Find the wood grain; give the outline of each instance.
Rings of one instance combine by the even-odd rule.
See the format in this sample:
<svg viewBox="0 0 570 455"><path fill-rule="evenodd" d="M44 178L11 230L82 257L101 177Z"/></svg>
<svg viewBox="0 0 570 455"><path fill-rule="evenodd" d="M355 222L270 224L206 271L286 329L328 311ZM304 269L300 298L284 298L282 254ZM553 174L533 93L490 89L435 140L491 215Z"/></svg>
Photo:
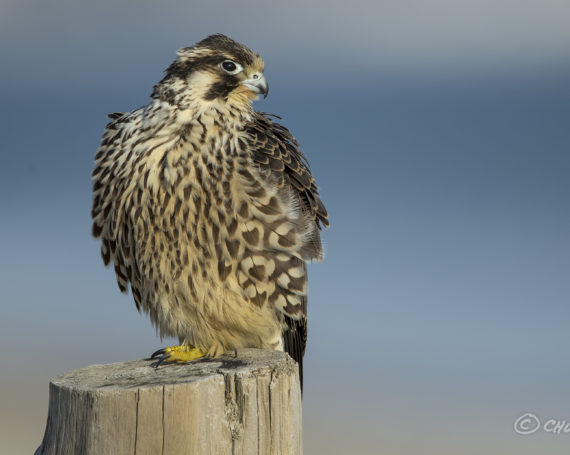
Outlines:
<svg viewBox="0 0 570 455"><path fill-rule="evenodd" d="M203 360L184 365L162 365L156 370L149 359L102 365L94 365L60 375L51 381L48 416L44 440L34 455L89 454L141 455L146 454L183 455L204 454L302 454L302 426L301 397L297 364L284 352L251 349L239 350L238 355L228 354L213 360Z"/></svg>

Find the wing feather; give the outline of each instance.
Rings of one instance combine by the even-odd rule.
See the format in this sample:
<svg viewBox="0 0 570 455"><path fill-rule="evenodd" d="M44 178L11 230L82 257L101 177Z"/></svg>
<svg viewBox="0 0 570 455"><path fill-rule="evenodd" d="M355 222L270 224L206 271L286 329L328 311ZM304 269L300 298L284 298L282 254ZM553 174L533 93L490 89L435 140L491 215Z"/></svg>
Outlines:
<svg viewBox="0 0 570 455"><path fill-rule="evenodd" d="M319 231L324 226L329 227L328 213L320 198L315 180L312 175L306 158L300 150L299 145L291 133L283 126L275 122L266 114L257 112L248 130L250 139L249 146L255 164L269 176L272 182L277 182L284 190L293 194L301 212L301 216L304 220L301 226L308 231L304 244L292 246L299 251L290 251L290 259L284 262L276 261L276 269L271 279L277 280L276 293L268 300L276 305L276 310L281 312L283 323L282 335L284 348L299 365L300 378L302 385L303 371L302 359L305 351L307 336L307 283L306 264L300 257L307 259L322 259L322 248ZM288 275L286 279L282 278L284 274Z"/></svg>
<svg viewBox="0 0 570 455"><path fill-rule="evenodd" d="M329 222L327 210L321 201L316 183L311 173L308 162L304 154L300 151L298 143L292 134L283 126L271 120L267 114L257 112L249 129L251 140L250 144L255 162L262 167L268 168L278 177L279 181L285 179L297 192L304 204L304 209L306 209L319 228L329 226Z"/></svg>
<svg viewBox="0 0 570 455"><path fill-rule="evenodd" d="M130 114L116 112L108 116L113 120L106 125L101 144L95 156L95 165L92 175L92 185L94 197L91 214L93 220L92 231L93 236L102 240L101 253L105 265L113 263L118 286L122 293L127 293L130 282L136 306L140 311L140 292L138 288L140 281L140 275L135 256L135 248L130 219L124 215L128 209L124 206L126 189L130 182L129 175L125 175L124 165L130 150L130 145L124 144L124 136L128 130L127 125L131 122L137 122L137 116L140 112L136 111Z"/></svg>

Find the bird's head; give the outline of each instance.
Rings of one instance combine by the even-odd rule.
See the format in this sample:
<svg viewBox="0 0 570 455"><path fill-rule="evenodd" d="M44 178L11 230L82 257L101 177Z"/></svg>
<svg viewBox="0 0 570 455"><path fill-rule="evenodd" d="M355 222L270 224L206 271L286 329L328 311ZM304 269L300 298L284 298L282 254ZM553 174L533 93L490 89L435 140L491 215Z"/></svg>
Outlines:
<svg viewBox="0 0 570 455"><path fill-rule="evenodd" d="M152 96L183 108L187 108L197 104L204 105L228 103L238 107L249 107L253 101L260 95L267 96L268 86L264 74L264 63L260 56L245 46L220 33L208 37L191 47L182 48L178 52L178 58L167 68L165 76L161 82L156 85Z"/></svg>

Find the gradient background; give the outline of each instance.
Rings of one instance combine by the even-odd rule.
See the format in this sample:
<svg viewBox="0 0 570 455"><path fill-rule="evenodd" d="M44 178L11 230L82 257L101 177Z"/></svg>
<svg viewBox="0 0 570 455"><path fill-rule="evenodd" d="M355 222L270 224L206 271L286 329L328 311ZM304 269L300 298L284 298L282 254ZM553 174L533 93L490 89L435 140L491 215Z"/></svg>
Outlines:
<svg viewBox="0 0 570 455"><path fill-rule="evenodd" d="M331 216L332 228L325 233L327 260L310 268L310 326L304 401L304 453L397 454L568 454L570 434L516 435L512 423L523 413L570 421L569 303L570 289L570 3L556 0L388 1L241 1L237 2L139 1L3 0L0 6L0 124L1 132L0 199L0 346L0 453L30 455L41 442L47 414L48 380L61 372L88 365L141 358L173 340L160 341L146 317L136 313L132 298L119 294L112 271L103 267L97 242L90 237L90 170L108 112L131 110L147 103L149 93L179 49L212 33L224 32L263 55L271 95L255 107L278 114L304 146Z"/></svg>

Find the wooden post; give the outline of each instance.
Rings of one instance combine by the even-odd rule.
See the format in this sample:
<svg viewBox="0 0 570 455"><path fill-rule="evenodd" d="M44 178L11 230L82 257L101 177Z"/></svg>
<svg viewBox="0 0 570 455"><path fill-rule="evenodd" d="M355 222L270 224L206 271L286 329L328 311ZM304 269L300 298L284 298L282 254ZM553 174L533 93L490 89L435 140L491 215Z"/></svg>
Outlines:
<svg viewBox="0 0 570 455"><path fill-rule="evenodd" d="M141 360L104 365L95 365L63 374L51 381L47 424L43 442L34 455L89 454L153 454L175 455L180 454L229 454L302 454L301 398L297 364L284 352L247 349L238 351L238 355L228 354L216 359L199 361L183 365L161 365L158 369L152 368L153 361Z"/></svg>

